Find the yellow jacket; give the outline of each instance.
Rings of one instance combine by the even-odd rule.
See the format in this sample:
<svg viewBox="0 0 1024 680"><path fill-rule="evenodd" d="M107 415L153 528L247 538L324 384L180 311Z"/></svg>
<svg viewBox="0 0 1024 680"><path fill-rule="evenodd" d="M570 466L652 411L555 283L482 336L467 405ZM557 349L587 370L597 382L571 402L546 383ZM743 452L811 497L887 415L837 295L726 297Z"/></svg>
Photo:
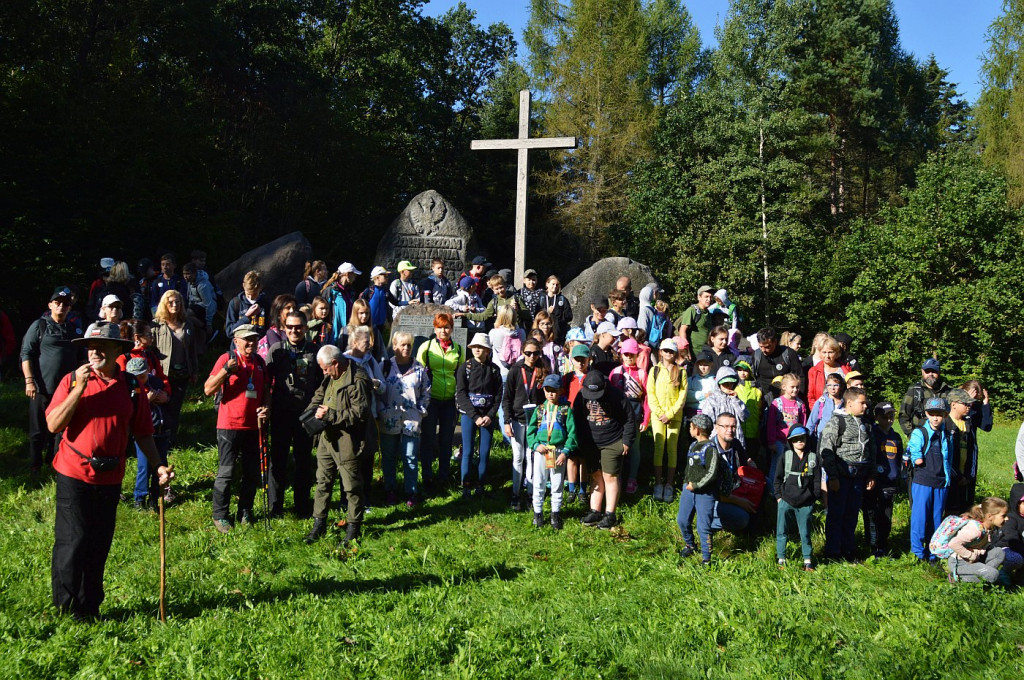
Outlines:
<svg viewBox="0 0 1024 680"><path fill-rule="evenodd" d="M675 423L681 422L686 398L686 386L685 373L682 373L679 387L673 386L670 371L658 364L652 367L648 376L647 389L647 399L651 414L652 421L666 415Z"/></svg>

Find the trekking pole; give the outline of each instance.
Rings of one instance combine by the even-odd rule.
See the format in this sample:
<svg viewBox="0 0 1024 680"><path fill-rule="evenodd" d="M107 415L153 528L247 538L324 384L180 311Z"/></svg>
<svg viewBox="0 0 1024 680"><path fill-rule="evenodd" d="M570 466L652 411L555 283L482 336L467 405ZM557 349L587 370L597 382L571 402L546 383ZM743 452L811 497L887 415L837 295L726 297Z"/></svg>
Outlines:
<svg viewBox="0 0 1024 680"><path fill-rule="evenodd" d="M264 518L265 528L269 530L270 526L269 476L269 460L267 440L265 429L264 420L258 418L259 448L259 457L261 480L264 502Z"/></svg>
<svg viewBox="0 0 1024 680"><path fill-rule="evenodd" d="M159 591L159 614L161 623L166 623L165 597L166 575L165 531L164 499L161 493L158 497L159 525L159 554L160 568Z"/></svg>

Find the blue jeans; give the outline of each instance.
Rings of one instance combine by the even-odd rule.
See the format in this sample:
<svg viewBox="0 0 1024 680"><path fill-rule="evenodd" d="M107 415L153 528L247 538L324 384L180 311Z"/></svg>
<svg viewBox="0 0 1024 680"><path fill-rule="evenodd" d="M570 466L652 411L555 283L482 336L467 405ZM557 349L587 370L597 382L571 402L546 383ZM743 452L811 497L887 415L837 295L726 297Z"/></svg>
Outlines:
<svg viewBox="0 0 1024 680"><path fill-rule="evenodd" d="M1003 570L1007 572L1013 572L1024 566L1024 556L1017 552L1008 548L1003 548L1004 556L1003 565Z"/></svg>
<svg viewBox="0 0 1024 680"><path fill-rule="evenodd" d="M397 459L400 453L403 459L404 487L405 494L410 497L419 493L418 476L418 456L420 444L420 438L402 434L380 434L380 446L382 457L382 467L384 488L386 492L393 492L396 487L396 468Z"/></svg>
<svg viewBox="0 0 1024 680"><path fill-rule="evenodd" d="M856 552L855 532L861 509L865 480L861 478L847 477L839 477L839 491L830 491L828 497L828 511L826 517L826 527L825 556L829 558L853 558Z"/></svg>
<svg viewBox="0 0 1024 680"><path fill-rule="evenodd" d="M711 526L712 531L725 530L735 534L745 530L749 524L752 515L737 505L721 502L716 502L714 508L713 516Z"/></svg>
<svg viewBox="0 0 1024 680"><path fill-rule="evenodd" d="M932 534L942 522L948 488L934 488L915 483L911 487L910 547L914 555L921 559L927 559L931 556L928 547Z"/></svg>
<svg viewBox="0 0 1024 680"><path fill-rule="evenodd" d="M712 539L712 523L716 502L715 494L697 493L687 490L684 484L681 491L677 522L687 546L694 546L695 541L692 526L694 516L696 516L697 530L700 538L702 558L705 562L711 559Z"/></svg>
<svg viewBox="0 0 1024 680"><path fill-rule="evenodd" d="M149 494L154 503L159 493L159 486L155 468L151 470L147 459L136 443L137 463L137 471L133 493L134 501L143 503ZM167 455L169 447L169 437L165 435L155 435L154 440L163 465L167 465Z"/></svg>
<svg viewBox="0 0 1024 680"><path fill-rule="evenodd" d="M468 484L476 437L476 433L479 432L479 456L477 484L482 486L485 477L495 422L487 427L480 427L476 425L474 418L465 414L461 414L461 422L463 449L461 463L461 477L463 485Z"/></svg>
<svg viewBox="0 0 1024 680"><path fill-rule="evenodd" d="M427 412L422 421L421 453L420 454L423 482L428 485L434 478L432 466L436 456L438 463L437 477L444 483L448 483L456 414L455 400L439 400L431 399Z"/></svg>
<svg viewBox="0 0 1024 680"><path fill-rule="evenodd" d="M813 509L813 503L803 507L794 507L784 500L779 500L778 505L776 536L777 559L785 559L787 539L787 523L788 517L792 516L797 527L801 542L803 561L810 561L812 557L811 520Z"/></svg>

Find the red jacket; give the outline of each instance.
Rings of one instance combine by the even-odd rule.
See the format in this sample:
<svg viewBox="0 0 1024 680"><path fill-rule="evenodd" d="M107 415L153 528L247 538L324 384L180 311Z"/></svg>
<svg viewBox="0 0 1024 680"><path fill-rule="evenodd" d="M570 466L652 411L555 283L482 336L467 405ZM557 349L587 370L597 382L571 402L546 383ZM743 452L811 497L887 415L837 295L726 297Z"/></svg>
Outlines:
<svg viewBox="0 0 1024 680"><path fill-rule="evenodd" d="M814 405L824 392L825 384L824 361L820 361L811 367L807 373L807 403ZM843 364L838 367L840 372L845 376L853 368L848 364Z"/></svg>

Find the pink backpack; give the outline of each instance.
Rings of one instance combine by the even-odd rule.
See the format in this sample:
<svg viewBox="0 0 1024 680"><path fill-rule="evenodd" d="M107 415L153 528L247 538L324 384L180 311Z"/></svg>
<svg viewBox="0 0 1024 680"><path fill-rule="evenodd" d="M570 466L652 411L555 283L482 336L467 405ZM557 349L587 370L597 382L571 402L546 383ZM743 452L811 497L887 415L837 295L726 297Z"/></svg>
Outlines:
<svg viewBox="0 0 1024 680"><path fill-rule="evenodd" d="M500 360L509 366L515 363L522 355L522 341L519 336L518 332L514 332L505 339L500 356Z"/></svg>

